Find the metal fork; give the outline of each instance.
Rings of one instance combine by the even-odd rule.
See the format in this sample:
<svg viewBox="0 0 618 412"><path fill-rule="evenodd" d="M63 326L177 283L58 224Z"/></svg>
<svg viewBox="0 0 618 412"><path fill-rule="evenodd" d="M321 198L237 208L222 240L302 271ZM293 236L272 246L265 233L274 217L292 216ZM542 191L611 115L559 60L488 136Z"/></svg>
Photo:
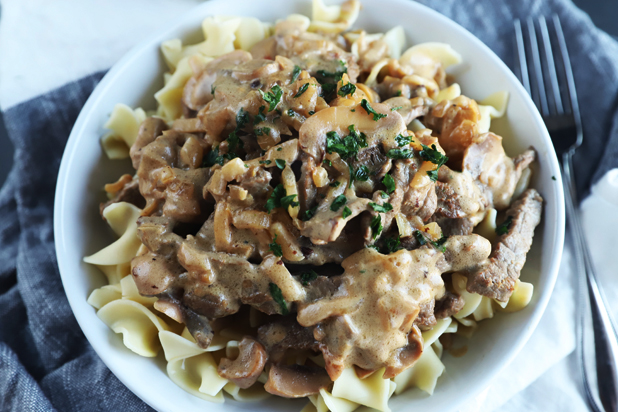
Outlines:
<svg viewBox="0 0 618 412"><path fill-rule="evenodd" d="M585 291L587 288L592 317L599 400L606 411L618 411L617 365L618 357L618 341L603 293L599 286L589 251L584 236L577 206L577 198L573 175L573 156L583 140L582 126L574 79L562 27L558 18L555 14L551 20L554 36L550 36L549 26L545 17L540 17L536 23L530 18L524 23L517 19L514 24L520 79L541 113L548 130L562 166L567 216L576 258L576 273L584 272L586 276L579 276L580 290L578 337L579 356L584 387L591 408L595 411L602 411L593 394L592 386L587 373L587 358L584 352L584 325L586 309ZM553 51L552 43L557 46L557 53Z"/></svg>

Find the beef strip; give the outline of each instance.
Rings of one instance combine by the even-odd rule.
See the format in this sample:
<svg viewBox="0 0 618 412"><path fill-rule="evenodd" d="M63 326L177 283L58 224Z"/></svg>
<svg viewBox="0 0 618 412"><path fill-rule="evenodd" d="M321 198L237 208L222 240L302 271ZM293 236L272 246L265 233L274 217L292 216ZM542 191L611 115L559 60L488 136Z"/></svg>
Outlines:
<svg viewBox="0 0 618 412"><path fill-rule="evenodd" d="M540 223L543 199L535 189L528 189L511 206L505 214L512 219L508 232L500 237L488 260L477 270L468 275L467 290L472 293L476 293L504 302L508 301L514 289L516 281L525 262L527 253L531 246L535 227Z"/></svg>
<svg viewBox="0 0 618 412"><path fill-rule="evenodd" d="M465 303L464 299L460 296L448 290L447 290L444 295L441 299L437 300L435 304L434 315L436 319L441 319L449 317L455 314L460 311L463 307Z"/></svg>

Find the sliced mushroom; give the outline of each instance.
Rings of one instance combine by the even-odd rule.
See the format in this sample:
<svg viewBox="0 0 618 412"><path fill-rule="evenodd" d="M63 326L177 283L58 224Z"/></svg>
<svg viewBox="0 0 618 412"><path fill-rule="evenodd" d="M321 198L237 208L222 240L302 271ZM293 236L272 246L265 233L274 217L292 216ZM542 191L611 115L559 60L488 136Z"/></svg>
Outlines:
<svg viewBox="0 0 618 412"><path fill-rule="evenodd" d="M385 371L383 378L388 379L395 377L406 369L412 366L420 357L423 351L423 341L421 333L417 325L414 326L408 335L408 344L397 351L394 357L397 361L398 366L388 366Z"/></svg>
<svg viewBox="0 0 618 412"><path fill-rule="evenodd" d="M300 365L275 365L271 366L269 373L268 380L265 385L265 390L274 395L289 398L295 398L304 397L319 393L319 390L326 388L332 384L331 380L325 369L316 366Z"/></svg>
<svg viewBox="0 0 618 412"><path fill-rule="evenodd" d="M264 368L267 358L267 354L264 348L261 344L250 337L245 336L238 344L239 351L239 355L234 361L227 358L222 358L218 367L218 374L222 377L231 381L241 388L245 389L253 385L257 380Z"/></svg>

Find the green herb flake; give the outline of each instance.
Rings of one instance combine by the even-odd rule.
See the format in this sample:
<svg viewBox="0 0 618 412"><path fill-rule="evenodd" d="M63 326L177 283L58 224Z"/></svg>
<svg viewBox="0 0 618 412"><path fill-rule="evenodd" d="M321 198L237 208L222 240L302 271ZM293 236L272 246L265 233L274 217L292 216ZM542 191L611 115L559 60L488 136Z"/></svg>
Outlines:
<svg viewBox="0 0 618 412"><path fill-rule="evenodd" d="M390 198L389 197L389 196L386 192L382 191L380 193L381 198L386 199Z"/></svg>
<svg viewBox="0 0 618 412"><path fill-rule="evenodd" d="M385 203L382 205L372 202L368 203L373 209L375 211L381 213L387 213L393 210L393 206L389 203Z"/></svg>
<svg viewBox="0 0 618 412"><path fill-rule="evenodd" d="M372 238L375 239L379 236L383 229L383 227L380 215L377 215L372 218L370 225L370 227L372 231ZM377 251L377 246L376 249Z"/></svg>
<svg viewBox="0 0 618 412"><path fill-rule="evenodd" d="M255 132L256 136L267 136L270 134L271 128L267 127L261 127L259 128L255 128L254 130L254 134Z"/></svg>
<svg viewBox="0 0 618 412"><path fill-rule="evenodd" d="M318 275L314 270L311 270L307 272L303 272L300 277L301 283L304 286L308 286L310 282L316 279L317 279Z"/></svg>
<svg viewBox="0 0 618 412"><path fill-rule="evenodd" d="M334 187L334 188L338 187L341 183L341 182L337 180L338 181L335 181L329 184L330 187Z"/></svg>
<svg viewBox="0 0 618 412"><path fill-rule="evenodd" d="M278 168L282 170L284 169L286 165L286 161L283 159L276 159L275 162Z"/></svg>
<svg viewBox="0 0 618 412"><path fill-rule="evenodd" d="M285 197L286 193L285 189L282 184L278 184L274 189L267 201L265 205L266 210L270 213L274 209L281 206L281 198Z"/></svg>
<svg viewBox="0 0 618 412"><path fill-rule="evenodd" d="M287 114L290 117L294 117L295 115L295 113L293 109L288 109Z"/></svg>
<svg viewBox="0 0 618 412"><path fill-rule="evenodd" d="M426 244L427 242L426 238L425 237L421 231L417 230L414 232L414 236L421 246Z"/></svg>
<svg viewBox="0 0 618 412"><path fill-rule="evenodd" d="M345 219L351 215L352 213L349 207L347 206L345 206L342 213L342 218Z"/></svg>
<svg viewBox="0 0 618 412"><path fill-rule="evenodd" d="M326 160L323 160L322 164L327 166L332 167L332 161L328 159L324 159Z"/></svg>
<svg viewBox="0 0 618 412"><path fill-rule="evenodd" d="M262 122L266 121L266 116L264 112L266 108L264 105L260 106L258 114L254 117L254 125L256 125Z"/></svg>
<svg viewBox="0 0 618 412"><path fill-rule="evenodd" d="M400 148L407 145L411 143L413 140L412 136L404 136L400 134L395 137L395 140Z"/></svg>
<svg viewBox="0 0 618 412"><path fill-rule="evenodd" d="M269 283L269 287L270 293L274 301L280 306L282 316L283 315L287 315L289 314L289 310L286 302L284 298L283 297L281 289L274 283Z"/></svg>
<svg viewBox="0 0 618 412"><path fill-rule="evenodd" d="M280 147L275 150L277 151L282 151L282 147Z"/></svg>
<svg viewBox="0 0 618 412"><path fill-rule="evenodd" d="M292 73L291 83L295 82L299 76L302 70L298 65L295 65L293 70Z"/></svg>
<svg viewBox="0 0 618 412"><path fill-rule="evenodd" d="M439 250L443 253L446 251L446 247L445 244L448 238L446 237L442 234L441 238L436 241L431 241L431 243L435 248Z"/></svg>
<svg viewBox="0 0 618 412"><path fill-rule="evenodd" d="M317 205L309 209L304 212L301 218L301 220L306 221L310 220L315 214L317 209Z"/></svg>
<svg viewBox="0 0 618 412"><path fill-rule="evenodd" d="M403 108L403 106L398 106L397 107L393 107L389 110L393 111L396 111Z"/></svg>
<svg viewBox="0 0 618 412"><path fill-rule="evenodd" d="M348 83L348 84L341 86L338 91L338 95L342 97L346 97L345 96L354 94L356 90L356 86L352 83Z"/></svg>
<svg viewBox="0 0 618 412"><path fill-rule="evenodd" d="M350 134L342 138L334 131L328 132L326 135L326 149L329 154L335 152L339 154L344 159L352 157L356 157L360 149L367 147L366 135L357 131L354 125L350 125L348 128Z"/></svg>
<svg viewBox="0 0 618 412"><path fill-rule="evenodd" d="M279 103L281 99L283 92L279 85L275 84L269 92L265 93L261 90L259 91L264 101L269 104L268 112L273 111Z"/></svg>
<svg viewBox="0 0 618 412"><path fill-rule="evenodd" d="M294 201L294 200L297 195L298 194L291 194L293 195L286 196L282 198L281 199L280 204L281 202L281 207L286 209L289 207L295 207L299 206L299 203Z"/></svg>
<svg viewBox="0 0 618 412"><path fill-rule="evenodd" d="M211 167L217 164L223 165L224 161L223 157L219 155L219 150L218 146L208 152L208 154L204 157L202 165L204 167Z"/></svg>
<svg viewBox="0 0 618 412"><path fill-rule="evenodd" d="M351 109L351 112L355 112L355 109Z"/></svg>
<svg viewBox="0 0 618 412"><path fill-rule="evenodd" d="M361 181L367 181L369 178L369 170L367 166L361 165L354 173L354 180Z"/></svg>
<svg viewBox="0 0 618 412"><path fill-rule="evenodd" d="M310 83L305 83L300 87L298 91L294 96L294 98L297 98L301 96L308 88Z"/></svg>
<svg viewBox="0 0 618 412"><path fill-rule="evenodd" d="M423 150L419 154L421 158L437 165L437 167L435 170L429 171L427 173L432 181L438 181L438 169L448 161L448 157L445 156L437 150L435 144L432 144L431 148L427 147L429 146L422 145Z"/></svg>
<svg viewBox="0 0 618 412"><path fill-rule="evenodd" d="M402 95L402 91L401 90L397 90L396 95L397 96L401 96Z"/></svg>
<svg viewBox="0 0 618 412"><path fill-rule="evenodd" d="M408 149L390 149L386 154L387 157L394 159L408 159L412 158L414 154L412 150Z"/></svg>
<svg viewBox="0 0 618 412"><path fill-rule="evenodd" d="M269 250L273 252L274 255L278 257L282 257L282 249L280 245L276 242L277 238L277 237L276 233L275 236L273 240L269 245Z"/></svg>
<svg viewBox="0 0 618 412"><path fill-rule="evenodd" d="M385 186L388 194L392 194L395 190L396 189L396 185L394 180L392 176L388 174L386 174L382 180L382 182Z"/></svg>
<svg viewBox="0 0 618 412"><path fill-rule="evenodd" d="M371 107L369 103L366 99L362 99L361 103L361 107L369 114L373 115L373 121L377 121L387 116L386 114L382 114L378 113Z"/></svg>
<svg viewBox="0 0 618 412"><path fill-rule="evenodd" d="M362 274L366 273L366 270L361 270L360 273Z"/></svg>
<svg viewBox="0 0 618 412"><path fill-rule="evenodd" d="M512 216L508 216L504 222L498 226L497 226L495 230L496 234L501 235L507 234L513 222L513 218Z"/></svg>
<svg viewBox="0 0 618 412"><path fill-rule="evenodd" d="M311 116L315 114L315 111L310 111L308 112L309 116Z"/></svg>
<svg viewBox="0 0 618 412"><path fill-rule="evenodd" d="M347 199L344 194L337 196L331 205L330 209L334 212L338 211L339 209L347 203Z"/></svg>
<svg viewBox="0 0 618 412"><path fill-rule="evenodd" d="M238 138L238 134L242 129L249 121L249 113L242 108L241 108L236 116L236 126L234 132L230 133L227 139L228 145L228 152L231 156L235 152L237 147L244 148L244 142Z"/></svg>
<svg viewBox="0 0 618 412"><path fill-rule="evenodd" d="M269 160L262 160L258 162L260 163L259 164L271 165L269 164L273 163Z"/></svg>
<svg viewBox="0 0 618 412"><path fill-rule="evenodd" d="M396 237L390 237L384 240L384 246L386 254L390 254L402 249L400 237L398 234Z"/></svg>

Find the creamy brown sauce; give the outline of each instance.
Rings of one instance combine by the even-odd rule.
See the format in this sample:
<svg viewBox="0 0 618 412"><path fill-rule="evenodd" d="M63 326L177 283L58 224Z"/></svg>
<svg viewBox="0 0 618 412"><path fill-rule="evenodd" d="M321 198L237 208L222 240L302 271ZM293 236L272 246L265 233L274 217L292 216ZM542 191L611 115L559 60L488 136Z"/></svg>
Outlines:
<svg viewBox="0 0 618 412"><path fill-rule="evenodd" d="M228 359L220 369L246 386L255 381L258 369L271 364L271 391L292 397L302 385L283 386L284 376L314 389L325 387L325 370L333 381L346 367L356 366L367 373L386 367L385 377L392 377L414 364L424 349L420 329L431 327L437 300L441 316L448 316L463 303L446 286L443 275L456 271L492 280L488 265L499 266L501 260L487 239L469 234L488 208L507 209L521 173L535 157L532 150L512 160L504 152L499 135L478 133L478 105L464 96L437 104L431 99L447 84L443 67L429 58L406 62L390 59L373 90L356 81L365 79L374 63L388 56L388 44L381 42L363 44L359 60L342 38L306 32L289 20L276 25L275 34L247 51L237 51L221 56L196 71L185 87L182 99L185 116L168 125L156 118L146 119L130 152L145 205L137 230L146 250L132 261L132 272L141 295L160 296L162 306L184 319L201 346L208 346L213 321L234 315L247 306L265 314L261 343L246 339L247 357L259 354L247 376L237 371L239 366ZM284 368L286 350L317 350L322 352L327 367ZM517 259L506 283L519 273L528 248L535 225L521 228L516 243L508 238L502 243L516 250ZM417 117L432 129L414 133L406 126ZM437 221L462 232L441 240L442 230ZM433 159L449 156L448 165L440 167ZM357 83L354 92L338 93L344 86ZM119 194L130 178L112 186ZM525 221L527 210L519 210L517 222ZM503 297L512 291L492 291ZM264 350L271 356L266 364Z"/></svg>

